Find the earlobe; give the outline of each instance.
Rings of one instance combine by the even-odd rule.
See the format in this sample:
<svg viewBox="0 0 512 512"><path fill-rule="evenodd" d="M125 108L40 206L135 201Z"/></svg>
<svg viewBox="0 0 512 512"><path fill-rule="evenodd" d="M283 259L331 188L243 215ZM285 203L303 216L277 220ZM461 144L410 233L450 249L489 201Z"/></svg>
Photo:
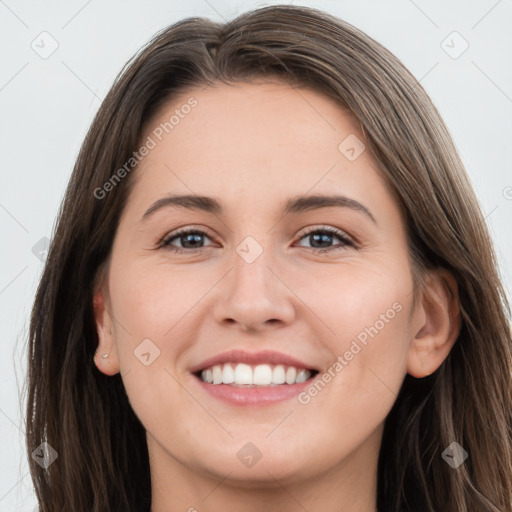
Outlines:
<svg viewBox="0 0 512 512"><path fill-rule="evenodd" d="M93 305L96 328L99 342L94 357L94 361L98 369L103 373L107 375L114 375L119 372L119 368L112 318L109 312L108 302L105 298L105 292L100 290L93 296Z"/></svg>
<svg viewBox="0 0 512 512"><path fill-rule="evenodd" d="M436 371L448 355L457 339L460 328L460 318L458 289L457 284L452 274L444 269L438 269L431 272L427 279L424 287L421 292L414 318L418 319L413 327L413 338L410 345L407 363L407 372L414 377L421 378L429 375Z"/></svg>

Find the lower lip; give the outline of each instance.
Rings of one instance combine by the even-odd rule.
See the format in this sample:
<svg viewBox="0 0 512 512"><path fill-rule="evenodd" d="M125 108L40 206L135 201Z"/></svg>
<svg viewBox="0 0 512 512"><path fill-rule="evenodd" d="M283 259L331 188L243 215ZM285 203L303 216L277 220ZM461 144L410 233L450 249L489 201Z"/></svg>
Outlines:
<svg viewBox="0 0 512 512"><path fill-rule="evenodd" d="M273 404L279 402L292 399L311 384L314 378L308 380L302 383L290 384L286 384L270 387L240 387L222 384L212 384L204 382L198 377L195 377L200 386L213 397L233 405L251 407L256 407Z"/></svg>

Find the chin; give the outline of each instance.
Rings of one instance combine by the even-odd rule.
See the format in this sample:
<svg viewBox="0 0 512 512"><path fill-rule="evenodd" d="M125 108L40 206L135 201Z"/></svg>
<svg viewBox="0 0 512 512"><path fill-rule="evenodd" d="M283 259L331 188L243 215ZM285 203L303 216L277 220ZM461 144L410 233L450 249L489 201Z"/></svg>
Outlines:
<svg viewBox="0 0 512 512"><path fill-rule="evenodd" d="M204 457L205 451L201 461L204 470L217 478L226 478L226 483L230 482L238 487L253 489L260 487L275 487L277 481L281 484L295 482L312 478L316 472L322 473L328 470L329 461L324 459L325 467L321 467L313 451L309 455L303 443L283 446L282 442L274 444L262 435L261 440L254 437L255 441L232 442L230 446L217 451L209 451L208 456Z"/></svg>

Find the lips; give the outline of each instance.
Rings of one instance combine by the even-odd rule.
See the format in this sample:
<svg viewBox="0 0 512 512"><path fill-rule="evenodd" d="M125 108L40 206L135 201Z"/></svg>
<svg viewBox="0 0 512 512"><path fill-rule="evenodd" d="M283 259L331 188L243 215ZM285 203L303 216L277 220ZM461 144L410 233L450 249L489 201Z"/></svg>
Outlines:
<svg viewBox="0 0 512 512"><path fill-rule="evenodd" d="M318 370L302 361L289 355L273 351L268 351L251 352L239 350L231 350L209 358L190 368L190 372L196 376L195 380L203 390L211 396L231 405L255 407L272 404L296 397L305 387L309 385L312 378L318 374Z"/></svg>
<svg viewBox="0 0 512 512"><path fill-rule="evenodd" d="M233 349L209 358L189 368L191 373L197 373L217 365L223 365L226 363L234 364L243 363L247 365L260 365L264 364L273 365L281 365L294 367L298 370L304 369L316 373L318 369L296 358L286 354L269 350L254 352Z"/></svg>

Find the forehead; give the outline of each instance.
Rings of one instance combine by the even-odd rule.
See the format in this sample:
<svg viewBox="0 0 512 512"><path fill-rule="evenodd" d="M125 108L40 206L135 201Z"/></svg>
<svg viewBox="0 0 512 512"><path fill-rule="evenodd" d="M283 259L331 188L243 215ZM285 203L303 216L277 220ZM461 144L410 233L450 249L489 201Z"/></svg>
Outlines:
<svg viewBox="0 0 512 512"><path fill-rule="evenodd" d="M186 90L162 107L146 127L143 140L152 139L154 146L140 164L136 172L140 175L134 191L136 196L145 196L140 202L173 192L224 197L229 201L248 207L250 203L271 203L281 206L287 198L309 192L320 194L338 192L349 192L355 200L364 200L368 195L385 193L383 182L368 151L357 121L353 115L343 110L333 99L307 88L296 88L281 82L252 82L231 84L217 83L212 87L197 87ZM349 145L355 148L356 155L345 152Z"/></svg>
<svg viewBox="0 0 512 512"><path fill-rule="evenodd" d="M335 149L333 155L338 156L338 145L344 136L354 134L363 139L356 119L352 114L343 110L334 100L308 88L298 88L282 82L247 82L228 84L217 82L214 86L192 88L175 98L160 110L146 130L148 135L160 128L165 128L173 113L181 115L179 120L175 114L173 122L177 124L167 133L163 134L164 142L180 144L186 139L189 152L195 159L200 156L193 151L200 145L209 158L224 158L234 151L265 162L274 156L284 156L288 159L299 159L306 153L309 146ZM192 100L196 105L192 108L186 107Z"/></svg>

